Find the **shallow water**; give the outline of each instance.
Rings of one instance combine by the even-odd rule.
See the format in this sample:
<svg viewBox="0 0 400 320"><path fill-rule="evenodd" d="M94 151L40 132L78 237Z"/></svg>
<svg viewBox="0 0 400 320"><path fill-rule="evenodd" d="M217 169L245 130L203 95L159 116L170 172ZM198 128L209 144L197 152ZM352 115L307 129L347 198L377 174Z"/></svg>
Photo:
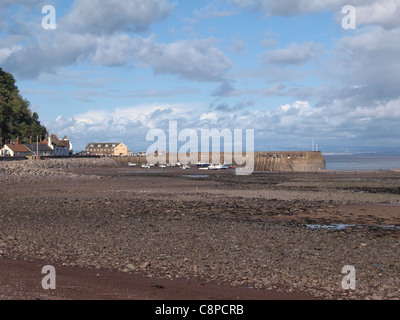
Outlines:
<svg viewBox="0 0 400 320"><path fill-rule="evenodd" d="M374 155L360 156L324 155L326 162L326 166L328 170L349 170L353 171L370 170L392 170L400 168L400 156L388 156Z"/></svg>
<svg viewBox="0 0 400 320"><path fill-rule="evenodd" d="M192 178L208 178L211 176L209 175L183 175L183 177Z"/></svg>
<svg viewBox="0 0 400 320"><path fill-rule="evenodd" d="M392 229L396 229L400 230L400 226L390 225L370 225L350 224L333 224L329 225L311 224L307 224L306 226L313 229L321 229L340 230L344 230L350 228L377 228Z"/></svg>

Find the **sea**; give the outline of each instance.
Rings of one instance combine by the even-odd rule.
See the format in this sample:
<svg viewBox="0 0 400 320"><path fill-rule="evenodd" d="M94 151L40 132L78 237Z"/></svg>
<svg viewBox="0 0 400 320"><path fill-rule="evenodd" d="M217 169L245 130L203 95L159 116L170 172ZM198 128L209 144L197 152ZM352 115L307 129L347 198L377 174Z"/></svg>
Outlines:
<svg viewBox="0 0 400 320"><path fill-rule="evenodd" d="M392 170L400 168L400 156L378 155L324 155L326 163L327 170L335 170L339 171L344 170L358 171L369 170Z"/></svg>

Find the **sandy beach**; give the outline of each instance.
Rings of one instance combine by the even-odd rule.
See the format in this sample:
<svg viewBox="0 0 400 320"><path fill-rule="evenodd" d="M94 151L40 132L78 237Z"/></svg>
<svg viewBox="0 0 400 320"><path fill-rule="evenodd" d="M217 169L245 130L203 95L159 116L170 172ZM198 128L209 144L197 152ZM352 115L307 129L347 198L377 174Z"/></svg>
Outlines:
<svg viewBox="0 0 400 320"><path fill-rule="evenodd" d="M232 170L213 171L152 168L148 170L128 167L110 159L88 160L55 160L0 163L0 275L0 299L20 299L246 299L400 299L400 214L400 173L388 171L376 172L330 172L286 173L256 172L249 176L236 176ZM56 267L58 289L51 291L41 289L41 267L48 264ZM342 288L342 268L347 265L355 266L357 278L355 291Z"/></svg>

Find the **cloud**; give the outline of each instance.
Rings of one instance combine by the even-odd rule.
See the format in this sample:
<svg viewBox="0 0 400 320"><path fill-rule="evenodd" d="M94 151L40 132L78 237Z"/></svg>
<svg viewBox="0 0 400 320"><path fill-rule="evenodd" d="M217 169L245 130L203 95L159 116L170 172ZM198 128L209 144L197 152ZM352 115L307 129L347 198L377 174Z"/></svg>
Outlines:
<svg viewBox="0 0 400 320"><path fill-rule="evenodd" d="M348 4L346 0L288 0L284 1L280 0L230 0L229 2L243 9L248 9L257 12L264 12L266 16L272 15L291 16L305 13L326 11L331 10L335 8L339 8L341 5Z"/></svg>
<svg viewBox="0 0 400 320"><path fill-rule="evenodd" d="M6 69L22 78L37 78L40 74L53 72L61 67L68 66L87 61L98 66L108 66L135 65L151 67L156 75L169 74L195 81L208 81L217 82L224 81L225 75L232 65L230 61L221 50L217 48L215 39L180 40L169 43L158 43L155 34L146 38L136 35L132 36L128 31L139 32L145 30L152 24L167 18L172 12L174 5L166 0L137 0L131 1L111 0L106 2L98 0L76 0L70 12L58 21L58 28L52 32L44 31L37 25L34 38L29 34L11 38L10 36L0 40L5 45L0 52L0 60Z"/></svg>
<svg viewBox="0 0 400 320"><path fill-rule="evenodd" d="M321 54L322 50L322 46L311 42L307 42L300 45L295 43L290 44L287 48L268 51L263 54L262 58L266 63L280 66L305 64L306 63L317 58Z"/></svg>
<svg viewBox="0 0 400 320"><path fill-rule="evenodd" d="M79 114L72 115L67 117L59 116L53 121L45 124L50 132L61 135L66 135L72 140L75 148L83 149L88 141L98 141L100 135L102 141L122 141L129 145L129 147L143 149L147 146L146 141L146 135L148 131L153 128L168 130L169 121L172 120L187 124L192 123L192 126L198 122L202 114L201 110L203 106L195 103L187 104L185 103L177 104L155 103L153 104L142 104L134 106L122 107L118 107L111 110L99 109L95 109Z"/></svg>
<svg viewBox="0 0 400 320"><path fill-rule="evenodd" d="M204 106L198 103L186 104L144 104L131 107L118 107L111 111L101 110L94 110L68 117L59 117L53 122L47 126L51 132L68 136L77 148L85 148L80 143L91 141L97 141L100 133L103 141L122 141L135 150L148 148L148 144L145 139L147 132L153 128L162 129L167 133L170 120L178 121L179 130L186 128L197 130L203 129L254 129L257 137L256 148L260 150L266 150L271 145L280 150L304 144L308 146L310 138L317 137L321 147L329 144L333 139L337 142L363 146L379 146L379 140L393 141L393 146L399 146L400 133L397 129L400 118L400 99L393 99L384 104L373 106L356 105L351 111L337 101L330 105L317 107L312 105L307 101L295 101L289 104L279 105L272 109L246 109L250 106L257 106L256 102L243 100L231 106L218 100L214 101L209 112L204 112Z"/></svg>
<svg viewBox="0 0 400 320"><path fill-rule="evenodd" d="M138 36L132 37L125 33L115 33L111 35L100 35L96 36L85 34L58 31L51 36L41 33L36 41L25 47L13 45L2 49L0 56L6 69L24 78L36 78L42 73L55 72L59 67L67 66L86 61L98 66L112 66L131 65L147 66L153 69L155 75L169 74L190 80L204 82L204 81L219 82L224 81L226 72L231 68L232 64L222 51L216 47L214 39L179 40L171 43L158 43L154 34L146 38Z"/></svg>
<svg viewBox="0 0 400 320"><path fill-rule="evenodd" d="M385 103L389 101L400 97L400 93L398 89L400 86L400 79L398 75L400 72L400 63L398 59L400 51L400 46L399 42L394 40L400 38L400 28L387 30L379 27L365 29L352 36L346 36L340 39L336 42L332 53L333 59L328 60L324 66L321 65L320 74L322 80L331 83L324 92L319 92L320 98L319 105L329 104L335 101L339 101L350 109L357 105L374 106Z"/></svg>
<svg viewBox="0 0 400 320"><path fill-rule="evenodd" d="M226 7L226 4L219 0L215 0L200 9L196 9L194 12L194 16L201 19L214 18L226 17L231 16L236 14L236 12Z"/></svg>
<svg viewBox="0 0 400 320"><path fill-rule="evenodd" d="M229 3L237 6L242 9L250 10L257 13L262 12L267 17L276 15L279 16L292 16L311 13L326 12L334 12L338 22L341 23L342 16L341 9L346 5L352 5L356 8L358 25L364 24L369 25L379 25L389 29L400 26L400 4L398 0L354 0L350 2L346 0L262 0L229 0Z"/></svg>
<svg viewBox="0 0 400 320"><path fill-rule="evenodd" d="M211 109L222 112L234 112L238 111L243 110L249 107L253 107L255 104L255 102L251 100L247 100L236 102L233 106L229 106L227 103L219 101L221 99L217 99L210 104L210 109Z"/></svg>
<svg viewBox="0 0 400 320"><path fill-rule="evenodd" d="M207 39L193 40L181 40L168 44L161 44L151 43L151 39L143 46L138 55L142 61L151 65L156 74L173 74L181 77L198 81L203 81L220 82L225 80L225 74L231 68L232 63L225 55L222 51L215 46L215 40L211 38Z"/></svg>
<svg viewBox="0 0 400 320"><path fill-rule="evenodd" d="M71 32L75 32L97 34L111 34L117 31L125 30L123 31L141 32L147 30L153 24L162 21L172 14L175 4L165 0L132 0L128 1L118 0L110 0L106 1L100 0L75 0L71 12L61 21L62 27Z"/></svg>
<svg viewBox="0 0 400 320"><path fill-rule="evenodd" d="M239 95L232 83L226 81L222 83L221 83L215 91L211 94L212 96L221 97L235 96Z"/></svg>
<svg viewBox="0 0 400 320"><path fill-rule="evenodd" d="M400 26L400 2L397 0L371 0L369 1L358 2L356 6L355 4L357 21L357 26L368 25L376 25L381 26L386 29L391 29L396 28ZM341 21L341 16L337 16L337 20Z"/></svg>

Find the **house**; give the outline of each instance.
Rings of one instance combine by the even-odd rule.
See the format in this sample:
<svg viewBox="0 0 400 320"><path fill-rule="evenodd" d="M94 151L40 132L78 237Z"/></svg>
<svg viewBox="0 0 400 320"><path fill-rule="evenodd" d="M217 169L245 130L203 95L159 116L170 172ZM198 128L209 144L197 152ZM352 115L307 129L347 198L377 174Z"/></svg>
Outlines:
<svg viewBox="0 0 400 320"><path fill-rule="evenodd" d="M142 157L146 157L147 156L147 152L145 151L139 151L141 152L137 152L137 156Z"/></svg>
<svg viewBox="0 0 400 320"><path fill-rule="evenodd" d="M21 144L7 144L3 146L3 147L0 151L0 155L3 156L8 156L15 157L24 156L32 154L31 150L28 149L25 145Z"/></svg>
<svg viewBox="0 0 400 320"><path fill-rule="evenodd" d="M52 134L40 143L45 144L46 144L53 150L54 154L54 156L68 156L72 155L73 152L72 145L65 135L63 140L59 140L57 136L57 135Z"/></svg>
<svg viewBox="0 0 400 320"><path fill-rule="evenodd" d="M89 153L93 155L104 156L127 156L128 154L128 150L127 146L122 143L118 142L116 143L92 143L88 144L85 150L88 154Z"/></svg>
<svg viewBox="0 0 400 320"><path fill-rule="evenodd" d="M25 144L25 146L29 149L31 154L35 155L44 156L54 156L54 150L49 147L48 145L40 143L41 144Z"/></svg>

